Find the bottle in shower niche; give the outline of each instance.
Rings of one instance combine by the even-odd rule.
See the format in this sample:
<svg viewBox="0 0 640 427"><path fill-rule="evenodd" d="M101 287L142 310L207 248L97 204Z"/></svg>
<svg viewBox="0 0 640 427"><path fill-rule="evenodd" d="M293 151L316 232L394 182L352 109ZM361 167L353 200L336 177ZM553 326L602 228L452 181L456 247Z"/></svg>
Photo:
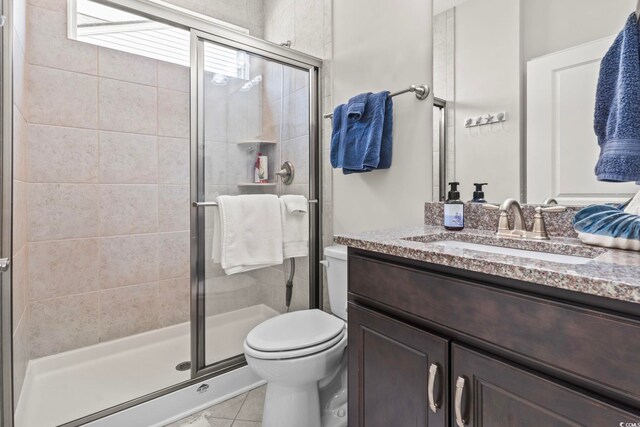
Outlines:
<svg viewBox="0 0 640 427"><path fill-rule="evenodd" d="M254 183L268 183L268 156L264 155L259 152L257 156L254 168Z"/></svg>
<svg viewBox="0 0 640 427"><path fill-rule="evenodd" d="M444 203L444 226L446 230L458 231L464 229L464 204L460 199L460 194L458 190L459 182L451 182L447 200Z"/></svg>

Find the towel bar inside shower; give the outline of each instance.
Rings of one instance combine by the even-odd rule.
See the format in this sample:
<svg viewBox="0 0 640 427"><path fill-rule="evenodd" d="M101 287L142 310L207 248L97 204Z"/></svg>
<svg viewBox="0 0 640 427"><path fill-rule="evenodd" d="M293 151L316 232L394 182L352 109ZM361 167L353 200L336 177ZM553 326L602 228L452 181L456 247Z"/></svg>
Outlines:
<svg viewBox="0 0 640 427"><path fill-rule="evenodd" d="M218 203L214 201L210 201L212 202L193 202L192 205L194 207L203 207L218 206ZM312 199L307 201L310 204L316 204L318 203L318 199Z"/></svg>
<svg viewBox="0 0 640 427"><path fill-rule="evenodd" d="M426 100L430 93L430 88L426 85L412 85L407 88L396 92L391 93L387 96L390 98L403 94L408 93L415 93L416 98L419 100ZM325 119L333 117L333 113L329 113L322 115Z"/></svg>

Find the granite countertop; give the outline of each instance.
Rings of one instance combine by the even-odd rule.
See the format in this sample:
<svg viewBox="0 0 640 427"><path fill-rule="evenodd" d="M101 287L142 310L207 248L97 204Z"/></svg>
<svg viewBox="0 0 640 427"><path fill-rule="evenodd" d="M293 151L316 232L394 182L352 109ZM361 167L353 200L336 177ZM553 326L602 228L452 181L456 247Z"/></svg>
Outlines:
<svg viewBox="0 0 640 427"><path fill-rule="evenodd" d="M437 225L421 226L339 235L334 238L336 243L371 251L468 270L568 290L636 303L640 303L640 253L636 252L607 249L585 245L575 238L567 237L553 237L548 241L536 241L521 239L497 237L493 231L486 230L468 229L458 232L450 232ZM496 254L467 249L447 247L432 243L439 240L453 240L532 250L591 258L586 264L565 264L516 256Z"/></svg>

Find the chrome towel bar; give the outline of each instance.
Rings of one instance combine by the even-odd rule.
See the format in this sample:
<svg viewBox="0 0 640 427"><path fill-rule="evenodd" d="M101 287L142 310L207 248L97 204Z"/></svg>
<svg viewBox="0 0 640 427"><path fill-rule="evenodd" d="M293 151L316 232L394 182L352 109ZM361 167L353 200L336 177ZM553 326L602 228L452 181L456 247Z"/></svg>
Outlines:
<svg viewBox="0 0 640 427"><path fill-rule="evenodd" d="M192 206L195 207L203 207L218 206L218 203L214 201L210 202L192 202ZM312 199L307 201L310 204L316 204L319 202L318 199Z"/></svg>
<svg viewBox="0 0 640 427"><path fill-rule="evenodd" d="M390 98L393 97L410 92L415 93L416 98L419 100L423 100L427 99L430 93L430 88L426 85L412 85L407 88L396 92L391 93L387 96ZM324 119L333 117L333 113L328 113L323 115Z"/></svg>

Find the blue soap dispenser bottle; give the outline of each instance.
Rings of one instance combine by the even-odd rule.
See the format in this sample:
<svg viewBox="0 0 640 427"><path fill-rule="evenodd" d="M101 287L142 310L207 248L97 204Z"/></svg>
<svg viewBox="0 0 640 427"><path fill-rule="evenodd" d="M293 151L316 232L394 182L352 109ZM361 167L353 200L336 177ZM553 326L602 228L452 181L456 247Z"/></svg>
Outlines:
<svg viewBox="0 0 640 427"><path fill-rule="evenodd" d="M448 193L448 197L444 204L444 226L446 230L458 231L464 229L464 204L460 199L460 194L458 190L459 182L453 182L449 183L451 188Z"/></svg>

